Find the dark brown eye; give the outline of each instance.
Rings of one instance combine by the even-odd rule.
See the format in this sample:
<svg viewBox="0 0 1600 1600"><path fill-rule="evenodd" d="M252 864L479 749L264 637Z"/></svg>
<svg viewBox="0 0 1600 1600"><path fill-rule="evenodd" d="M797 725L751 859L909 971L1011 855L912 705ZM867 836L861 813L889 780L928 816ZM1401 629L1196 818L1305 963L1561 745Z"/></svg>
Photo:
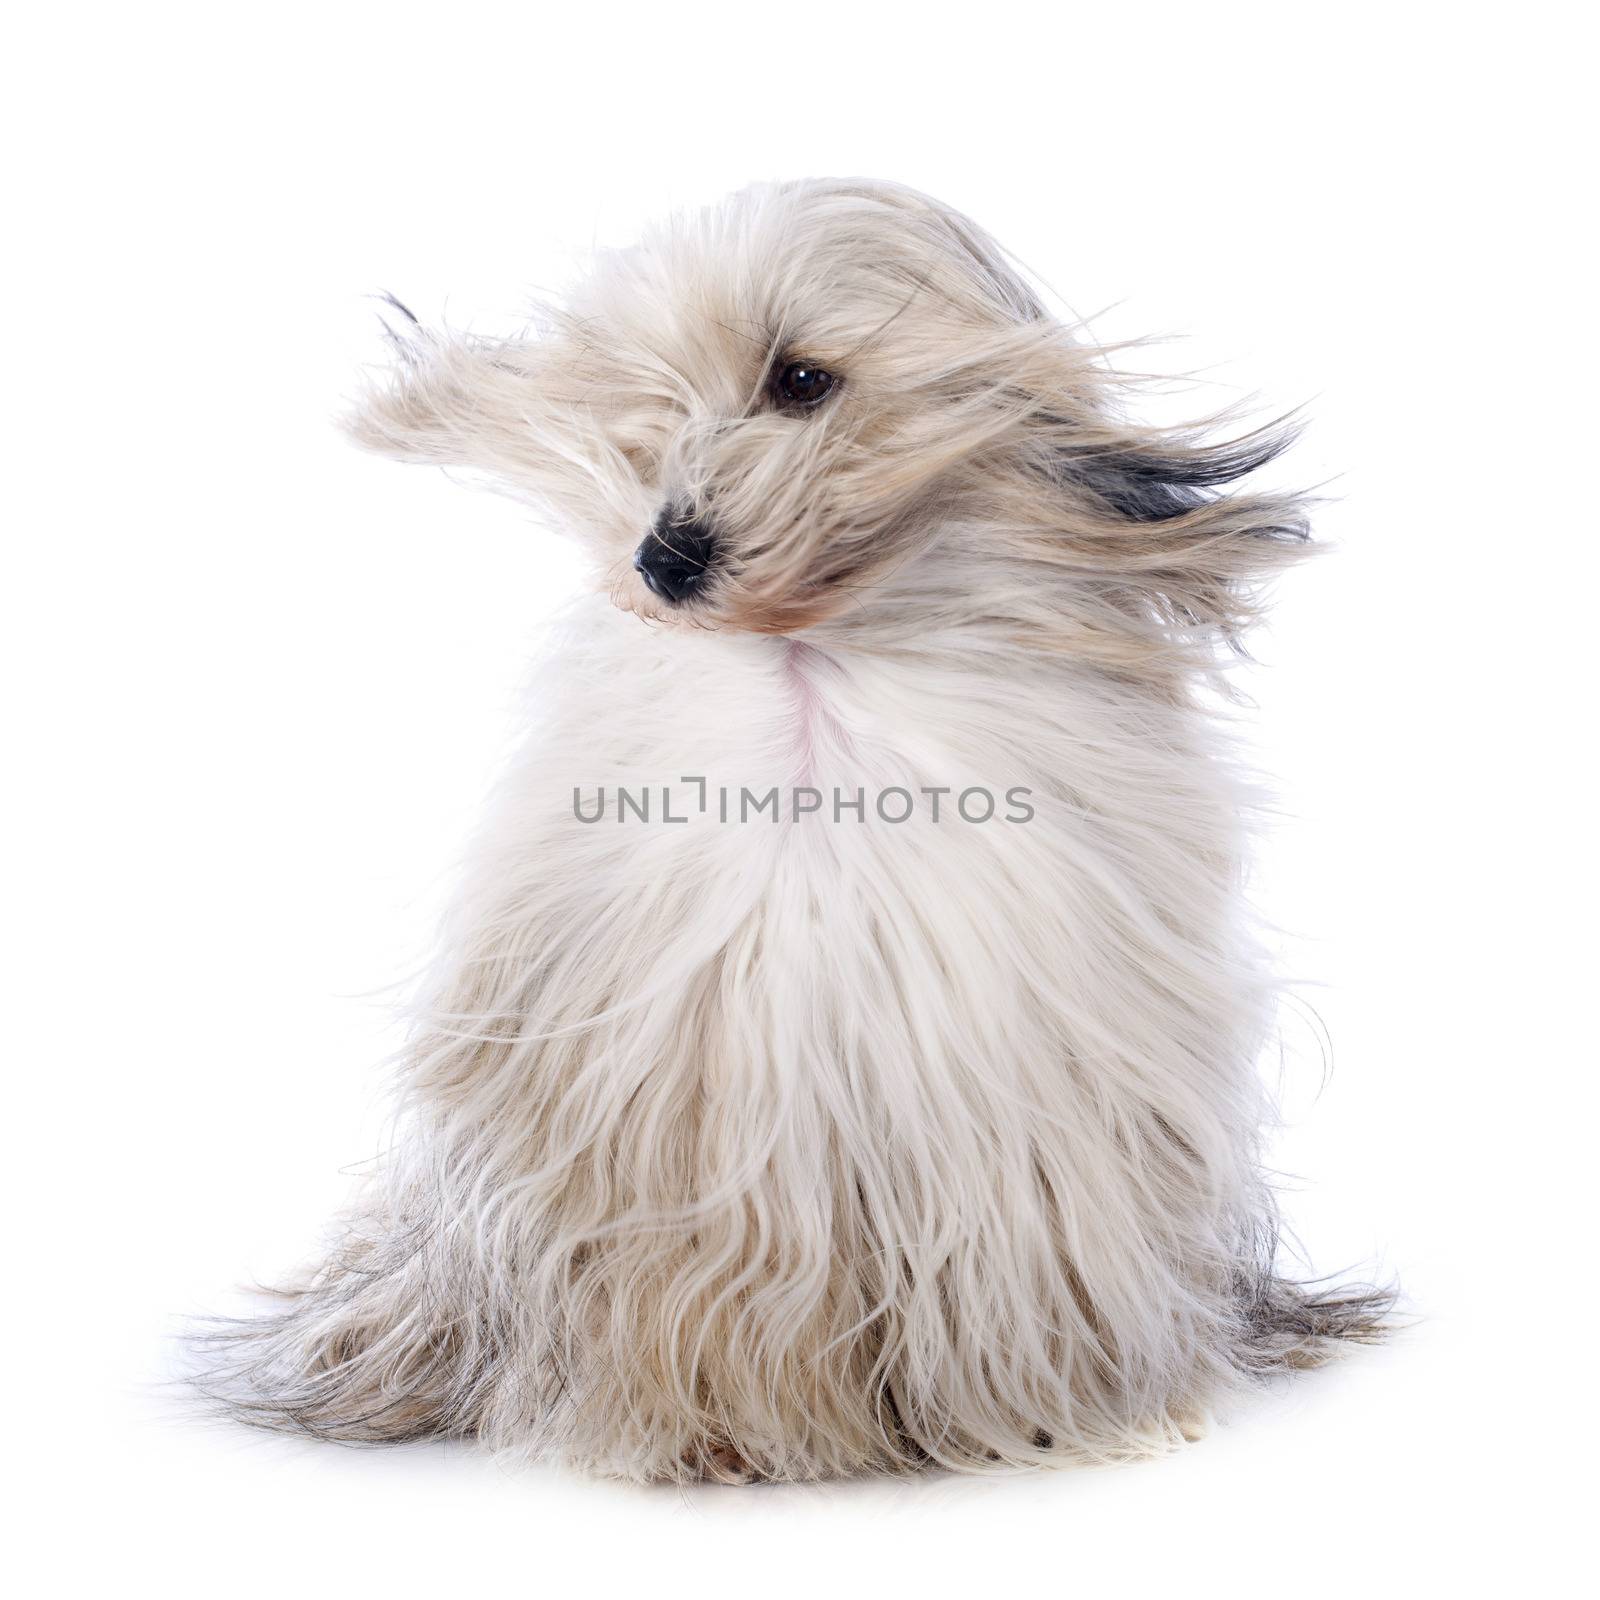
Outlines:
<svg viewBox="0 0 1600 1600"><path fill-rule="evenodd" d="M777 375L776 388L780 401L786 405L798 408L814 406L831 392L837 381L831 373L809 362L796 361L786 364Z"/></svg>

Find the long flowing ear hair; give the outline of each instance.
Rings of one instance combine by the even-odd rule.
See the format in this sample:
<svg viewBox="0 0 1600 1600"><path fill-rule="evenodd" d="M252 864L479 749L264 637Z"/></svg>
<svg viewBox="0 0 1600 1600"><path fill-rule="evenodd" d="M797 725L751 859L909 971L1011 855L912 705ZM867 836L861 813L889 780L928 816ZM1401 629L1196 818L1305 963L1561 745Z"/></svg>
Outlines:
<svg viewBox="0 0 1600 1600"><path fill-rule="evenodd" d="M1173 643L1207 651L1217 644L1242 655L1244 636L1261 617L1266 584L1309 551L1308 497L1296 491L1243 487L1246 480L1280 456L1296 439L1300 424L1291 416L1242 433L1221 432L1238 418L1231 412L1192 425L1165 428L1142 423L1103 403L1087 417L1044 407L1033 417L1026 454L1065 504L1055 555L1061 564L1158 623ZM1106 385L1114 400L1119 383L1113 379Z"/></svg>
<svg viewBox="0 0 1600 1600"><path fill-rule="evenodd" d="M391 360L371 374L342 420L347 433L359 446L404 462L461 468L513 483L540 468L539 442L557 413L544 386L535 380L540 368L538 338L493 338L425 324L393 294L384 294L380 316Z"/></svg>

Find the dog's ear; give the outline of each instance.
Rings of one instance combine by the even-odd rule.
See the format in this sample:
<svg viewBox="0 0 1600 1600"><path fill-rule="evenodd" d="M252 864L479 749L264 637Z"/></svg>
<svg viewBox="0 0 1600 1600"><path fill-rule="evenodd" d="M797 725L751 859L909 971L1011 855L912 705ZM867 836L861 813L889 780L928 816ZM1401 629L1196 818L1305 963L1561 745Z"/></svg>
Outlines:
<svg viewBox="0 0 1600 1600"><path fill-rule="evenodd" d="M533 363L528 345L427 328L394 296L384 296L388 315L381 318L393 358L387 370L368 384L342 422L348 434L363 447L404 461L473 468L513 478L528 461L528 431L525 420L534 403Z"/></svg>
<svg viewBox="0 0 1600 1600"><path fill-rule="evenodd" d="M1276 459L1293 443L1299 428L1285 420L1237 438L1208 442L1194 430L1179 433L1149 429L1108 427L1090 430L1088 438L1076 438L1071 426L1058 429L1050 452L1057 475L1115 516L1134 524L1160 523L1182 517L1217 503L1225 491ZM1265 537L1305 537L1303 518L1296 517L1292 526L1284 526L1277 513L1283 507L1278 500L1261 499L1260 508L1277 507L1257 531ZM1239 504L1248 508L1251 497L1240 497Z"/></svg>
<svg viewBox="0 0 1600 1600"><path fill-rule="evenodd" d="M1310 551L1306 498L1297 492L1249 487L1243 482L1291 445L1299 429L1288 419L1237 437L1214 439L1209 429L1159 429L1092 414L1069 418L1057 415L1044 419L1035 443L1060 496L1056 559L1132 601L1143 614L1157 616L1174 635L1220 639L1235 649L1260 614L1265 583Z"/></svg>

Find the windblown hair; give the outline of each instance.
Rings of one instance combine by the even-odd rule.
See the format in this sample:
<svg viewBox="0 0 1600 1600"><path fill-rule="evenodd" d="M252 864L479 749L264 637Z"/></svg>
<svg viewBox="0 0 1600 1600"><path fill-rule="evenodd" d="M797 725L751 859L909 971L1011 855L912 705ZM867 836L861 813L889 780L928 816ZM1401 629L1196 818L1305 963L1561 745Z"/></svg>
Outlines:
<svg viewBox="0 0 1600 1600"><path fill-rule="evenodd" d="M403 312L394 369L352 420L358 440L403 459L473 469L531 504L593 555L597 594L572 609L534 691L539 725L502 783L453 914L404 1065L402 1130L324 1262L263 1318L213 1327L200 1383L244 1420L350 1441L465 1435L627 1478L814 1477L935 1464L965 1470L1147 1453L1191 1433L1232 1386L1380 1332L1383 1293L1305 1288L1278 1274L1273 1200L1259 1169L1268 1102L1255 1065L1272 1026L1276 990L1240 890L1250 789L1232 766L1214 694L1271 581L1306 549L1297 499L1238 486L1289 441L1282 426L1229 439L1135 422L1130 387L970 221L917 193L877 182L821 181L757 187L602 261L579 293L513 340L428 332ZM575 795L695 784L700 792L946 795L945 812L894 825L866 805L740 820L707 803L678 825L580 817ZM954 801L975 787L1028 793L1027 823L969 822ZM649 580L649 558L690 528L699 542L681 594Z"/></svg>

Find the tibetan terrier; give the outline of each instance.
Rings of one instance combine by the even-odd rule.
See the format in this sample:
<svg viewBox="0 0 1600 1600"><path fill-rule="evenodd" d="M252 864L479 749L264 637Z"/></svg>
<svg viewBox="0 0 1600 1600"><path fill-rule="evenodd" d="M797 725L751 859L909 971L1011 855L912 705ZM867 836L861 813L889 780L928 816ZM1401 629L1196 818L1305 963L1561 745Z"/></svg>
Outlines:
<svg viewBox="0 0 1600 1600"><path fill-rule="evenodd" d="M468 469L527 501L592 559L595 592L567 613L532 698L534 727L489 810L406 1053L402 1130L320 1263L267 1313L205 1334L201 1387L247 1421L353 1442L457 1435L631 1479L800 1480L925 1466L980 1470L1151 1453L1192 1434L1230 1387L1380 1333L1388 1300L1375 1290L1315 1290L1278 1273L1273 1201L1258 1165L1268 1102L1257 1072L1276 997L1240 888L1250 792L1230 763L1216 692L1270 580L1303 554L1303 507L1293 496L1238 486L1286 444L1283 427L1232 437L1139 424L1103 352L1058 320L994 241L952 209L889 183L814 180L753 188L604 259L573 298L509 340L428 331L394 302L396 362L351 421L361 443L406 461Z"/></svg>

